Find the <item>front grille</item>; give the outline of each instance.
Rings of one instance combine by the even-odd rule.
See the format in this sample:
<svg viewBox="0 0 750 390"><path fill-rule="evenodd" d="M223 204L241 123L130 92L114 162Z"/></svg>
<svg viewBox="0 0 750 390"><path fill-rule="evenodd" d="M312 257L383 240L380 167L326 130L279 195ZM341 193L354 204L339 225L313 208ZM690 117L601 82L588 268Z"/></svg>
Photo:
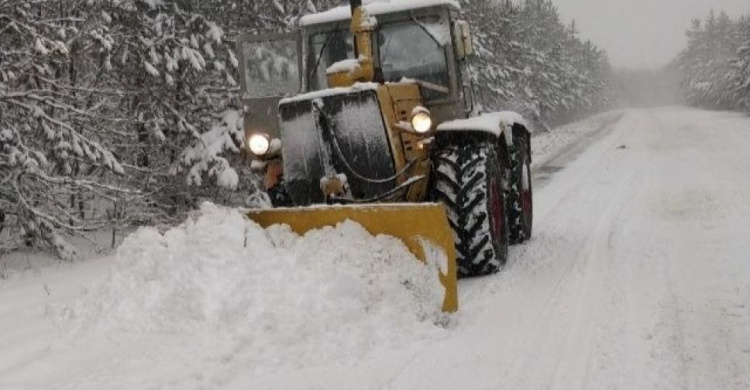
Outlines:
<svg viewBox="0 0 750 390"><path fill-rule="evenodd" d="M289 101L281 104L279 109L285 184L295 205L302 206L326 202L320 188L320 180L325 176L338 173L346 175L354 199L371 198L386 192L395 186L395 181L377 182L394 176L395 170L388 135L383 121L377 96L375 90L362 90L314 98Z"/></svg>

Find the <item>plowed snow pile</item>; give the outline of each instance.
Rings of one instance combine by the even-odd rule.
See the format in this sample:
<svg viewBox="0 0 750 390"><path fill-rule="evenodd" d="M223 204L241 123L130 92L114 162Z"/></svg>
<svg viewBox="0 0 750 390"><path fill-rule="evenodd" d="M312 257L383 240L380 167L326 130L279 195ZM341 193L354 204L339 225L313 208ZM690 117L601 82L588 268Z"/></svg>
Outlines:
<svg viewBox="0 0 750 390"><path fill-rule="evenodd" d="M265 230L247 220L238 211L206 204L197 216L163 234L152 228L144 228L128 238L116 254L113 267L107 276L89 287L85 295L61 311L63 324L72 331L73 339L102 335L109 341L143 340L156 335L194 334L196 340L205 339L213 348L223 340L236 346L236 340L243 340L242 352L235 349L231 354L244 354L256 361L302 359L311 364L322 355L341 358L383 343L392 343L442 331L436 323L443 319L440 310L443 294L436 265L425 266L414 258L400 241L386 236L373 237L357 224L345 222L336 227L313 231L303 237L291 233L286 226Z"/></svg>

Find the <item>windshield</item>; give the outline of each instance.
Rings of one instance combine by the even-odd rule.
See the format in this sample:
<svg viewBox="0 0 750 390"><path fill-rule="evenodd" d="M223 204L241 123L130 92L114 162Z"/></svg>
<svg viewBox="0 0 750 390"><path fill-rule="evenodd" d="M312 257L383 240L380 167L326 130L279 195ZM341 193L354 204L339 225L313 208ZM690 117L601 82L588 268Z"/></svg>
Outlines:
<svg viewBox="0 0 750 390"><path fill-rule="evenodd" d="M278 97L298 93L300 89L300 79L298 63L298 51L296 39L275 41L243 42L241 56L243 60L244 74L243 86L246 98Z"/></svg>
<svg viewBox="0 0 750 390"><path fill-rule="evenodd" d="M404 77L434 84L440 87L449 88L450 84L446 57L445 46L450 44L450 34L448 26L438 16L415 19L410 21L380 25L377 38L376 66L382 75L382 81L391 82L400 82ZM311 35L308 68L309 91L314 91L328 88L326 70L333 64L346 59L354 59L354 48L353 37L349 30L345 29ZM426 100L445 97L445 92L422 87L423 94Z"/></svg>
<svg viewBox="0 0 750 390"><path fill-rule="evenodd" d="M382 25L378 35L380 64L385 81L396 82L404 78L419 80L445 87L449 87L449 78L445 51L444 46L450 43L450 36L448 27L441 23L439 17L424 18L407 22ZM444 93L437 91L423 88L423 95L428 99L444 97Z"/></svg>
<svg viewBox="0 0 750 390"><path fill-rule="evenodd" d="M353 37L348 30L339 30L313 35L311 43L311 51L310 62L308 66L310 70L309 81L311 91L324 89L328 87L326 71L331 65L342 60L354 58L354 48Z"/></svg>

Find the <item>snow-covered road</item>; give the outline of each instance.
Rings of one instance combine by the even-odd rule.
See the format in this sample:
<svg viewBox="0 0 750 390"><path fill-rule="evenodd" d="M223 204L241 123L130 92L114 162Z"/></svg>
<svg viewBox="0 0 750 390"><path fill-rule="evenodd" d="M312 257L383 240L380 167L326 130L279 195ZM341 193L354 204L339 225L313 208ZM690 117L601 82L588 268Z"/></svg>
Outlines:
<svg viewBox="0 0 750 390"><path fill-rule="evenodd" d="M62 269L42 270L40 274L0 283L0 389L190 388L271 389L750 389L750 119L732 113L713 113L682 108L663 108L602 115L574 125L557 134L542 134L534 142L536 156L535 235L529 243L511 249L511 260L505 271L495 276L460 281L460 310L446 328L435 326L424 334L408 334L386 344L376 329L344 335L379 335L376 345L367 345L367 340L353 340L344 353L310 344L322 352L312 360L278 356L266 365L250 358L255 351L246 349L249 341L221 338L216 354L203 351L210 343L175 334L163 335L167 345L198 343L201 351L157 346L158 337L135 342L122 350L70 349L71 342L58 343L59 331L49 318L50 305L76 299L83 283L106 272L105 261L88 262ZM558 144L578 140L589 147L553 147L552 136Z"/></svg>

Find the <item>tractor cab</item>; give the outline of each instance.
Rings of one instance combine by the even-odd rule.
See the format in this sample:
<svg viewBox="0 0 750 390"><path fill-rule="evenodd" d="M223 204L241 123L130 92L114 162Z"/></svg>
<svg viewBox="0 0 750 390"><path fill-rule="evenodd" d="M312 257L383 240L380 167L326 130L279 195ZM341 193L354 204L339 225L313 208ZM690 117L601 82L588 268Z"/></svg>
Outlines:
<svg viewBox="0 0 750 390"><path fill-rule="evenodd" d="M422 88L423 99L430 102L445 101L457 96L459 78L457 74L455 53L451 34L452 17L457 18L458 11L449 2L439 3L430 7L402 10L394 9L392 3L372 3L367 7L368 15L375 25L371 34L374 73L372 81L380 83L400 82L405 79L420 82L429 87ZM303 45L309 49L306 65L306 92L335 87L329 84L329 74L355 61L354 38L350 31L350 21L339 8L325 13L303 17L300 22L303 30Z"/></svg>
<svg viewBox="0 0 750 390"><path fill-rule="evenodd" d="M446 120L466 117L474 105L474 99L462 73L462 60L472 52L468 24L460 19L458 4L451 0L424 0L417 2L402 2L376 1L365 4L368 41L371 46L372 78L365 81L382 84L409 82L418 84L421 100L432 111L436 124ZM298 29L293 33L244 36L240 37L238 49L247 138L256 133L264 133L272 140L279 139L278 104L281 99L343 86L331 82L331 73L346 71L357 65L359 55L355 54L357 34L352 31L352 9L347 5L324 12L305 16L300 19Z"/></svg>

